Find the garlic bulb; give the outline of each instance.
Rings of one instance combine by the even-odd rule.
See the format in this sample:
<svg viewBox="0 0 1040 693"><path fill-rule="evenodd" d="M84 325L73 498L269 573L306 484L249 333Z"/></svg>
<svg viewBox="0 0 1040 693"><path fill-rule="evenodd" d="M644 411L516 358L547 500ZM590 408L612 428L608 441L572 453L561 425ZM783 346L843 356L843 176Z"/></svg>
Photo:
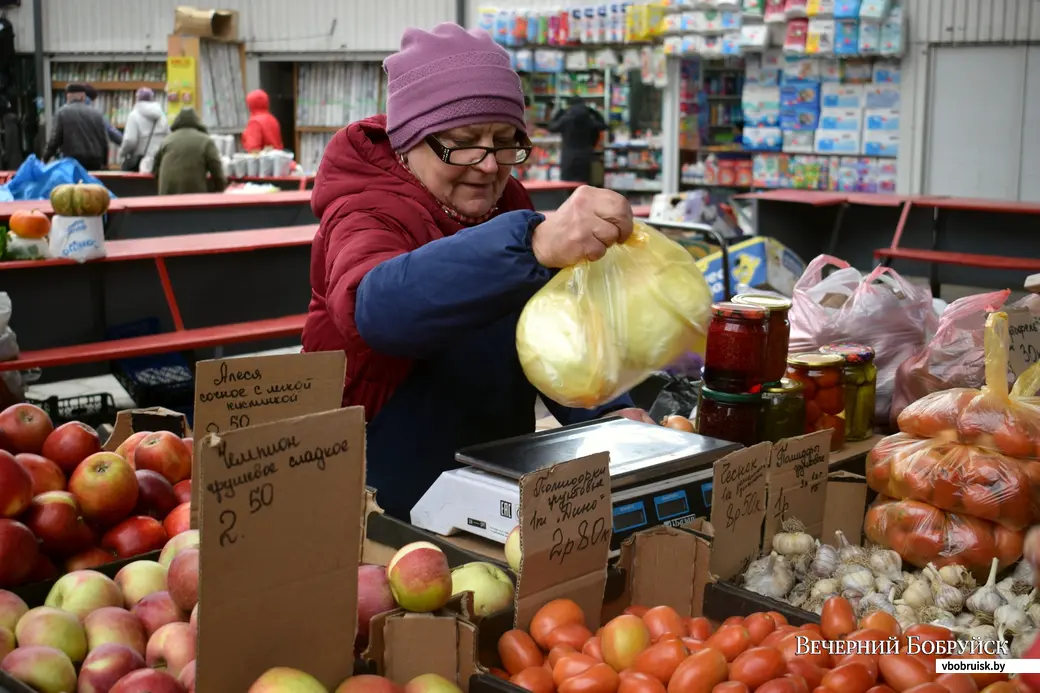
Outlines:
<svg viewBox="0 0 1040 693"><path fill-rule="evenodd" d="M816 545L813 537L803 531L803 525L795 520L790 519L784 522L783 531L774 535L772 539L772 549L782 555L791 556L810 553Z"/></svg>
<svg viewBox="0 0 1040 693"><path fill-rule="evenodd" d="M935 606L928 606L918 611L918 615L921 621L933 625L943 626L951 629L957 626L954 615L948 611Z"/></svg>
<svg viewBox="0 0 1040 693"><path fill-rule="evenodd" d="M821 614L822 612L823 605L827 597L817 596L813 596L801 607L805 610L817 614Z"/></svg>
<svg viewBox="0 0 1040 693"><path fill-rule="evenodd" d="M1038 633L1037 629L1029 629L1020 633L1015 636L1009 649L1009 658L1014 659L1019 659L1024 658L1026 653L1035 641Z"/></svg>
<svg viewBox="0 0 1040 693"><path fill-rule="evenodd" d="M894 591L896 597L901 596L901 585L898 585L889 578L884 576L877 576L874 581L875 590L886 595Z"/></svg>
<svg viewBox="0 0 1040 693"><path fill-rule="evenodd" d="M1017 581L1029 584L1035 583L1036 579L1035 571L1030 562L1026 560L1022 560L1017 563L1013 572L1012 573L1012 577Z"/></svg>
<svg viewBox="0 0 1040 693"><path fill-rule="evenodd" d="M854 611L858 612L859 605L863 597L862 593L860 593L854 590L844 590L841 594L842 598L849 602Z"/></svg>
<svg viewBox="0 0 1040 693"><path fill-rule="evenodd" d="M901 597L901 601L913 608L919 610L934 604L934 599L931 590L925 581L915 580L905 588Z"/></svg>
<svg viewBox="0 0 1040 693"><path fill-rule="evenodd" d="M975 588L976 584L975 580L971 573L964 566L957 564L945 565L937 571L944 582L954 587L958 587L970 590Z"/></svg>
<svg viewBox="0 0 1040 693"><path fill-rule="evenodd" d="M813 559L813 555L810 551L806 553L796 554L788 556L792 568L797 577L804 578L810 573L810 567Z"/></svg>
<svg viewBox="0 0 1040 693"><path fill-rule="evenodd" d="M810 593L810 597L828 597L834 595L842 588L839 580L832 578L827 578L818 581L813 584Z"/></svg>
<svg viewBox="0 0 1040 693"><path fill-rule="evenodd" d="M933 564L929 563L925 569L925 575L929 579L934 602L936 606L953 614L959 613L964 608L965 596L959 588L949 585L943 580Z"/></svg>
<svg viewBox="0 0 1040 693"><path fill-rule="evenodd" d="M1040 627L1040 604L1036 603L1030 604L1027 610L1027 614L1033 622L1035 626Z"/></svg>
<svg viewBox="0 0 1040 693"><path fill-rule="evenodd" d="M1028 616L1023 610L1012 604L1004 604L996 609L993 614L993 621L996 628L998 639L1005 640L1005 634L1009 633L1017 635L1026 631L1032 629L1032 624Z"/></svg>
<svg viewBox="0 0 1040 693"><path fill-rule="evenodd" d="M787 596L786 601L793 606L798 607L802 606L808 599L810 595L810 587L808 583L804 582L797 583Z"/></svg>
<svg viewBox="0 0 1040 693"><path fill-rule="evenodd" d="M987 582L975 590L966 600L966 607L986 623L994 622L994 615L996 610L1007 602L996 588L996 576L998 565L998 558L993 558L990 572Z"/></svg>
<svg viewBox="0 0 1040 693"><path fill-rule="evenodd" d="M850 562L841 562L838 566L834 573L833 577L840 579L847 575L854 573L862 573L868 576L873 580L874 576L869 567L860 563Z"/></svg>
<svg viewBox="0 0 1040 693"><path fill-rule="evenodd" d="M835 534L838 540L839 547L838 552L839 560L846 563L856 559L867 559L867 551L861 547L850 544L841 530L836 530Z"/></svg>
<svg viewBox="0 0 1040 693"><path fill-rule="evenodd" d="M869 566L877 576L883 576L888 578L893 581L902 581L902 560L899 554L893 550L875 548L870 552L869 559Z"/></svg>
<svg viewBox="0 0 1040 693"><path fill-rule="evenodd" d="M963 611L955 616L956 626L964 628L972 628L975 624L976 618L974 614L968 611Z"/></svg>
<svg viewBox="0 0 1040 693"><path fill-rule="evenodd" d="M774 551L765 560L764 569L758 569L749 577L745 572L744 587L750 591L776 599L781 599L791 591L795 584L795 577L787 561Z"/></svg>
<svg viewBox="0 0 1040 693"><path fill-rule="evenodd" d="M1013 605L1024 611L1033 603L1036 594L1036 590L1035 588L1025 594L1015 595L1008 599L1008 603Z"/></svg>
<svg viewBox="0 0 1040 693"><path fill-rule="evenodd" d="M996 641L997 637L995 626L983 624L965 628L956 628L952 629L956 634L965 636L962 639L973 640L977 640L985 642L989 642Z"/></svg>
<svg viewBox="0 0 1040 693"><path fill-rule="evenodd" d="M865 595L874 591L874 576L867 570L865 571L847 572L841 577L840 582L843 591L850 591L857 592L861 595Z"/></svg>
<svg viewBox="0 0 1040 693"><path fill-rule="evenodd" d="M894 615L901 628L904 630L919 622L916 611L913 607L901 602L901 600L896 600L894 604Z"/></svg>
<svg viewBox="0 0 1040 693"><path fill-rule="evenodd" d="M891 615L895 616L895 607L891 602L886 594L875 592L866 595L861 599L858 606L857 615L861 618L871 613L878 611L883 611Z"/></svg>
<svg viewBox="0 0 1040 693"><path fill-rule="evenodd" d="M825 578L829 577L833 574L839 563L838 550L834 547L827 544L822 544L817 548L815 556L810 567L810 572L814 575L821 578Z"/></svg>

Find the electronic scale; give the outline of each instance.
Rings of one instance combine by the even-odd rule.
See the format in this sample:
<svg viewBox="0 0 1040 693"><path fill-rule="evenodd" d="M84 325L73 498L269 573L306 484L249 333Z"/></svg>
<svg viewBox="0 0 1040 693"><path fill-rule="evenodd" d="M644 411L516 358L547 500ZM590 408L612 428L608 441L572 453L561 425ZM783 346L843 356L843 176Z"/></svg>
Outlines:
<svg viewBox="0 0 1040 693"><path fill-rule="evenodd" d="M444 536L464 531L502 543L517 523L520 497L518 481L525 474L600 452L608 452L612 491L613 521L612 552L618 551L622 542L630 535L648 527L681 524L694 517L707 517L710 513L714 461L743 447L738 444L617 417L613 417L520 436L466 448L456 453L456 460L468 466L442 473L411 511L411 524Z"/></svg>

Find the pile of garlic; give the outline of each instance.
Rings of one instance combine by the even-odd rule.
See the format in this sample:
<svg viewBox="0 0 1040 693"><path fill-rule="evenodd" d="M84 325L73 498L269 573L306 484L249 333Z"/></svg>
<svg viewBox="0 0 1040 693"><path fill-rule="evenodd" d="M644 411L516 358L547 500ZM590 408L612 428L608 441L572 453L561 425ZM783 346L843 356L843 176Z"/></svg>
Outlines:
<svg viewBox="0 0 1040 693"><path fill-rule="evenodd" d="M1010 658L1021 657L1035 639L1040 628L1040 609L1031 566L1021 561L1009 577L996 582L998 562L994 558L988 581L979 587L970 572L959 564L937 568L930 563L923 571L904 572L901 557L894 551L875 547L868 549L851 544L840 530L836 532L838 547L822 544L804 531L804 527L795 520L788 520L773 538L771 553L752 562L743 576L743 588L818 614L822 612L823 603L832 596L842 596L850 602L860 618L876 611L884 611L894 616L903 628L919 623L946 626L962 638L1009 641Z"/></svg>

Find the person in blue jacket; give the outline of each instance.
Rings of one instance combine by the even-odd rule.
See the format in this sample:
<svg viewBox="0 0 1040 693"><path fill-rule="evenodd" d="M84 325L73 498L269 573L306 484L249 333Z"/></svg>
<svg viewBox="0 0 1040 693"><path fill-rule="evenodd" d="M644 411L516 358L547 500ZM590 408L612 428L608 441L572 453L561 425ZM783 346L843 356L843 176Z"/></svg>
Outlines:
<svg viewBox="0 0 1040 693"><path fill-rule="evenodd" d="M341 350L348 356L343 405L364 405L367 419L367 481L378 490L377 501L389 515L408 520L412 508L442 472L457 466L454 457L459 448L534 431L537 390L527 381L516 353L516 324L524 304L559 268L602 257L608 246L624 240L632 231L632 211L625 197L611 191L582 186L550 217L536 212L522 184L511 176L513 166L524 162L533 148L525 130L523 90L506 52L485 32L442 23L431 32L406 29L400 51L384 62L388 78L387 114L354 123L337 133L324 152L312 196L312 207L320 222L311 257L311 300L302 338L305 352ZM626 395L595 410L570 409L542 396L549 410L564 425L612 414L652 422Z"/></svg>

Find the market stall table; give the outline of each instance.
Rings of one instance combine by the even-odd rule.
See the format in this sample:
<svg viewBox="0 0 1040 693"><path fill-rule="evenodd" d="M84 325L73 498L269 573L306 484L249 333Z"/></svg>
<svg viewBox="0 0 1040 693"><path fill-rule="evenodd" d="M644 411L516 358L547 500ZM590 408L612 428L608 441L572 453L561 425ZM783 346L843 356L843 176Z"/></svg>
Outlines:
<svg viewBox="0 0 1040 693"><path fill-rule="evenodd" d="M154 175L150 173L111 171L99 171L90 173L99 180L116 196L120 198L153 196L157 195L157 181ZM306 190L313 187L314 176L296 176L240 177L230 176L229 183L252 183L260 185L273 185L284 191Z"/></svg>

